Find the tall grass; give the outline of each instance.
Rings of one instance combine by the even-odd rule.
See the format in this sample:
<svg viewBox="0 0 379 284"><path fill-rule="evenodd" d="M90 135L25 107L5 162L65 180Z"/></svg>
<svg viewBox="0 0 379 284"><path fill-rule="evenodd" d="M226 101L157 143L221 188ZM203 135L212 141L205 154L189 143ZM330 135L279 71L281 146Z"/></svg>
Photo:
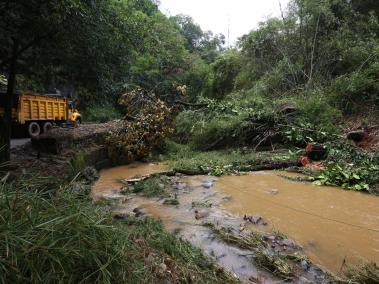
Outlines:
<svg viewBox="0 0 379 284"><path fill-rule="evenodd" d="M215 282L229 279L227 275L218 269L197 250L187 243L163 231L160 223L153 220L130 220L123 222L116 222L104 208L95 206L86 196L77 191L78 186L73 185L55 188L39 190L41 184L35 183L28 187L23 183L8 183L4 180L0 185L0 283L22 283L26 282L61 283L149 283L162 281L166 279L173 282ZM162 270L162 263L168 268Z"/></svg>

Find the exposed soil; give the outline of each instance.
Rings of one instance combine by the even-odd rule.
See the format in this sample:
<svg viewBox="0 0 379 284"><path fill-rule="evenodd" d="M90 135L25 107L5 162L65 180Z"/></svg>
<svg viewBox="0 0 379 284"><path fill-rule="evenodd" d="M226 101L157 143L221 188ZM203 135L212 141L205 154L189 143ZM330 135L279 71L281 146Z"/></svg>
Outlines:
<svg viewBox="0 0 379 284"><path fill-rule="evenodd" d="M344 117L343 123L341 121L340 127L345 135L346 137L348 133L353 131L360 130L365 131L365 135L363 141L358 142L356 145L366 150L371 151L379 151L379 110L368 110L363 114L348 117Z"/></svg>

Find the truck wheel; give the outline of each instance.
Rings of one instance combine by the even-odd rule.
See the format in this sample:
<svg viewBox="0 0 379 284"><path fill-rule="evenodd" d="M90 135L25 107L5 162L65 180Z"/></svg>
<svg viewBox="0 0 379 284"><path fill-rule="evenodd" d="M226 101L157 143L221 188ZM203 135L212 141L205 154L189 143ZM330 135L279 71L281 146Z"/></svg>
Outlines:
<svg viewBox="0 0 379 284"><path fill-rule="evenodd" d="M41 129L38 123L36 122L31 122L28 127L28 132L30 136L31 137L33 138L39 136L41 132Z"/></svg>
<svg viewBox="0 0 379 284"><path fill-rule="evenodd" d="M45 133L49 131L53 128L53 126L51 122L45 122L43 125L43 132Z"/></svg>

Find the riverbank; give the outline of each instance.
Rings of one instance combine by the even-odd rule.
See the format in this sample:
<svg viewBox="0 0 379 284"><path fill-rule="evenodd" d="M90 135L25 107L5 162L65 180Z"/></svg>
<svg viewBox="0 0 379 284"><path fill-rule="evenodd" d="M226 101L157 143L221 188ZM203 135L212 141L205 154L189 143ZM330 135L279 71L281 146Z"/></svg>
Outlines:
<svg viewBox="0 0 379 284"><path fill-rule="evenodd" d="M79 129L57 129L66 134L58 136L60 142L71 142L58 153L49 153L48 149L34 148L31 143L12 149L12 163L0 165L1 176L0 191L0 213L3 217L0 222L0 229L2 236L0 243L0 251L7 252L0 260L0 282L10 282L14 283L28 281L103 283L128 283L132 282L145 283L155 283L166 280L171 283L184 282L191 283L208 282L215 283L220 281L233 283L238 281L234 276L215 265L213 261L187 242L165 231L158 220L150 219L132 219L119 221L109 209L107 202L94 203L90 197L91 185L97 177L97 169L111 166L103 139L112 129L103 123L101 128L92 124L92 128L103 129L104 135L98 133L98 139L92 139L91 132L82 128L86 135L71 135L70 133L79 133Z"/></svg>
<svg viewBox="0 0 379 284"><path fill-rule="evenodd" d="M159 221L151 219L135 219L116 221L106 205L100 203L94 204L88 196L90 184L80 180L74 180L69 183L62 183L60 180L26 175L23 179L13 180L3 177L0 186L0 211L1 216L0 227L1 234L0 251L5 252L0 259L0 282L9 283L18 283L26 281L42 282L127 283L133 282L144 283L155 283L165 280L171 283L184 282L238 282L235 278L218 267L199 250L194 248L188 243L164 231Z"/></svg>
<svg viewBox="0 0 379 284"><path fill-rule="evenodd" d="M91 197L96 201L94 207L89 196L91 182L98 176L92 166L99 169L110 166L106 146L101 139L85 139L80 143L73 143L64 151L58 154L33 152L30 144L13 151L19 157L16 177L11 175L6 183L23 191L39 192L40 201L53 199L64 203L67 194L71 201L78 199L79 205L88 209L87 216L94 210L105 214L94 213L103 230L125 230L129 243L122 246L132 246L131 253L140 247L140 238L150 246L135 265L154 272L151 278L140 278L136 277L142 281L151 281L174 275L172 279L185 279L194 270L199 272L195 282L201 282L207 278L217 281L223 279L228 282L236 281L234 274L245 282L261 283L267 280L281 280L321 282L334 282L343 280L329 274L328 270L339 274L338 266L343 267L343 272L348 272L350 265L361 264L344 259L343 253L347 251L360 252L359 248L349 247L348 241L338 252L338 260L324 254L322 258L330 258L331 264L320 262L318 257L325 251L333 251L334 243L313 242L308 234L300 237L286 224L286 220L277 222L278 216L285 216L285 209L273 211L280 215L270 215L258 208L253 210L249 206L257 201L249 194L266 187L251 189L251 185L257 183L256 176L247 182L247 192L238 197L230 184L224 187L223 182L233 177L241 181L247 177L244 172L266 169L290 168L299 171L298 162L301 150L278 149L258 152L247 148L202 152L194 152L188 146L172 143L170 148L150 159L168 161L168 166L157 166L152 172L149 164L133 164L129 166L105 170L92 190ZM145 177L147 183L135 184L137 194L125 187L121 189L120 180L152 173L168 172L169 176L162 179ZM254 194L263 194L265 198L281 198L286 196L287 189L277 189L269 184L268 192L255 192ZM330 229L339 228L325 224L329 229L318 230L317 222L308 219L305 225L313 225L306 230L310 235L319 232L326 241L329 237L322 234ZM202 197L198 190L202 188L202 181L218 179L212 176L224 176L217 181L212 181L213 185ZM323 191L337 196L325 200L338 200L341 189L322 187ZM269 226L255 226L250 220L256 220L257 213ZM293 179L301 180L305 178L291 177L285 181L291 184L288 194L295 193ZM298 228L303 219L292 215L285 219L293 220L294 228ZM366 278L377 278L377 266L370 266L372 271ZM190 178L178 172L194 175L204 174L208 176L192 177L196 182L190 182ZM235 203L249 205L235 210L227 205ZM164 261L154 261L153 269L149 266L151 258L156 256ZM312 205L313 187L303 197L309 197ZM177 244L181 249L172 248L167 242ZM288 233L287 238L272 229ZM105 172L113 173L104 182ZM370 241L365 236L360 238L358 232L357 239ZM71 212L58 206L55 210ZM333 236L347 236L334 231ZM191 226L178 228L177 223ZM35 233L33 226L25 230ZM325 209L313 208L315 213ZM50 175L55 178L37 178ZM95 269L95 265L90 265L88 270ZM295 205L293 209L299 210L301 206ZM225 190L224 196L216 194ZM64 215L71 221L72 215ZM109 237L116 242L117 236ZM95 241L96 235L88 237ZM27 268L31 263L22 263ZM270 208L271 204L266 204L264 208ZM322 269L312 263L321 264ZM131 281L124 275L125 282ZM18 177L23 183L18 185ZM176 263L172 269L170 262ZM99 230L96 234L105 234ZM246 247L246 243L250 243L251 247ZM249 257L239 255L257 255ZM183 272L171 272L176 269ZM284 200L285 205L291 202ZM132 204L133 209L126 206ZM351 208L345 204L343 208ZM363 222L358 218L357 223ZM67 271L73 269L68 266Z"/></svg>
<svg viewBox="0 0 379 284"><path fill-rule="evenodd" d="M269 279L274 275L287 279L307 279L312 282L343 281L338 278L332 278L311 263L317 263L326 269L342 276L349 271L352 266L362 264L361 259L365 256L375 262L375 231L370 242L367 238L365 231L339 223L341 217L345 213L338 211L349 208L339 204L338 200L348 200L353 193L356 203L358 197L371 198L373 202L379 202L375 197L358 193L343 191L333 188L316 187L309 184L298 183L281 177L282 173L256 173L217 178L209 176L198 176L188 177L181 175L172 177L156 176L156 172L166 172L166 168L160 164L134 164L103 171L99 180L93 188L93 196L114 201L112 208L118 216L126 219L136 215L146 216L161 219L166 229L171 232L175 232L214 257L219 264L234 272L244 281L250 279ZM239 257L239 255L259 255L268 249L276 251L272 257L263 262L254 258ZM134 176L153 174L152 180L145 180L140 186ZM307 208L309 212L291 212L292 203L298 198L303 205L292 208L297 211ZM372 218L362 212L361 218L355 215L354 222L359 223ZM277 230L287 233L284 249L281 245L283 238L281 234L277 235ZM242 249L253 250L249 252L236 252L229 247L240 247L242 242ZM259 224L255 225L245 216L254 216ZM336 209L328 208L329 204L324 204L323 199L333 203ZM329 211L318 213L323 203ZM288 208L276 208L272 203L282 204ZM267 268L272 272L271 276L263 273ZM307 197L313 207L305 206ZM336 198L339 192L347 198ZM260 239L257 244L249 236ZM305 264L309 265L307 270L300 267ZM280 266L271 265L269 259ZM350 230L348 235L339 232ZM368 241L366 246L359 242ZM131 182L119 184L122 180ZM223 240L215 241L221 235ZM331 198L330 194L336 194L335 198ZM369 210L375 219L376 214ZM228 240L235 240L228 245ZM298 260L297 266L293 259ZM246 242L251 244L247 247ZM363 245L367 250L362 249Z"/></svg>

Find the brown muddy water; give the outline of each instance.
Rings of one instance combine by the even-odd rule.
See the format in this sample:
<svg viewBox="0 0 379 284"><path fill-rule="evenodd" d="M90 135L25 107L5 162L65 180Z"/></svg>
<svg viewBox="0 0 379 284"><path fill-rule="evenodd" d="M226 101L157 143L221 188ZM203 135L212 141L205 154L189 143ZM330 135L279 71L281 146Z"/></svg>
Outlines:
<svg viewBox="0 0 379 284"><path fill-rule="evenodd" d="M267 171L251 173L246 175L215 178L202 176L188 177L176 177L178 186L177 190L184 194L178 194L179 206L165 206L160 199L149 199L135 195L127 196L115 206L114 211L126 214L136 207L144 208L148 215L161 219L166 229L172 232L177 231L189 241L217 259L219 263L235 273L243 280L247 280L250 276L270 278L255 267L245 256L247 252L221 243L210 237L207 229L201 226L203 221L194 219L194 203L208 203L218 210L212 210L207 218L226 226L241 222L244 214L261 216L268 222L268 226L253 226L253 230L271 231L276 230L282 232L304 248L304 253L316 264L338 275L343 265L355 265L367 259L379 263L379 197L328 187L319 187L306 183L295 182L278 176L284 172ZM119 180L166 170L166 166L161 164L138 164L103 170L92 192L94 199L103 198L122 198L119 194L121 186ZM202 181L214 179L214 186L208 190L202 187Z"/></svg>
<svg viewBox="0 0 379 284"><path fill-rule="evenodd" d="M344 263L354 265L358 264L363 260L368 260L379 263L379 197L357 192L345 191L339 188L313 186L312 184L295 182L280 177L277 172L256 172L248 175L221 177L215 185L216 189L232 197L230 201L223 204L224 208L234 214L259 214L268 221L270 229L275 229L287 235L303 247L306 254L313 262L335 273L339 272Z"/></svg>

